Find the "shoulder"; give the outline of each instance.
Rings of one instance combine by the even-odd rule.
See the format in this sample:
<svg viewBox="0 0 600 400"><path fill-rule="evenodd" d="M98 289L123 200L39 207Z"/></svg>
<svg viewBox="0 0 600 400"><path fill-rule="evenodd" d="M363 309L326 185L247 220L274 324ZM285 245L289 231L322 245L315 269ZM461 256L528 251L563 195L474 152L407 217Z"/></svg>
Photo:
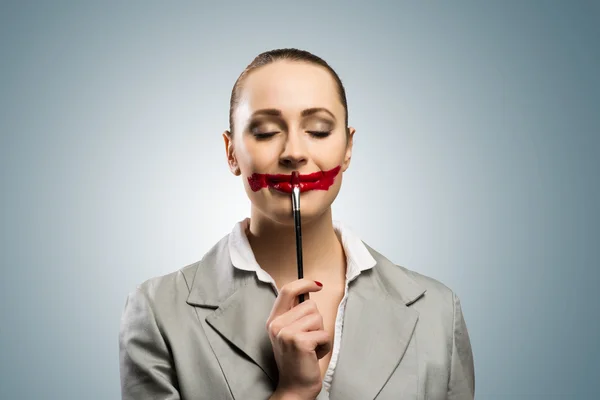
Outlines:
<svg viewBox="0 0 600 400"><path fill-rule="evenodd" d="M196 262L170 273L150 278L142 282L129 292L126 298L121 322L123 330L128 325L141 327L146 330L150 326L155 326L161 330L170 325L185 309L186 302L189 295L189 285L200 262Z"/></svg>
<svg viewBox="0 0 600 400"><path fill-rule="evenodd" d="M131 291L127 294L127 303L133 302L142 303L158 312L163 311L172 312L174 307L179 307L185 305L195 281L199 280L204 281L207 279L214 280L214 270L222 258L228 257L227 242L228 236L225 236L209 249L201 259L183 266L169 273L157 276L151 277L140 283Z"/></svg>
<svg viewBox="0 0 600 400"><path fill-rule="evenodd" d="M172 296L174 291L181 292L187 295L190 291L197 274L201 274L203 278L222 260L229 257L228 246L228 241L229 235L226 235L209 249L201 259L189 264L183 266L169 273L149 278L138 285L132 293L138 293L157 300Z"/></svg>
<svg viewBox="0 0 600 400"><path fill-rule="evenodd" d="M154 301L162 299L166 297L172 296L175 291L181 291L189 293L191 283L201 262L197 261L166 274L152 277L147 279L136 286L129 294L129 296L142 296Z"/></svg>
<svg viewBox="0 0 600 400"><path fill-rule="evenodd" d="M455 295L454 290L439 280L431 276L425 275L409 268L404 266L395 264L395 267L399 269L419 285L425 289L429 297L435 297L435 300L444 303L451 303Z"/></svg>
<svg viewBox="0 0 600 400"><path fill-rule="evenodd" d="M453 326L458 298L454 290L440 281L434 278L415 271L403 266L395 265L395 267L399 269L425 290L422 298L415 302L413 306L420 314L422 318L433 318L443 321L443 325L447 328L447 332L451 331Z"/></svg>
<svg viewBox="0 0 600 400"><path fill-rule="evenodd" d="M452 319L455 306L458 301L456 293L448 286L439 280L431 276L426 275L404 266L396 264L366 244L368 250L369 250L377 262L376 267L378 275L382 283L393 296L402 298L407 306L415 307L420 313L433 314Z"/></svg>

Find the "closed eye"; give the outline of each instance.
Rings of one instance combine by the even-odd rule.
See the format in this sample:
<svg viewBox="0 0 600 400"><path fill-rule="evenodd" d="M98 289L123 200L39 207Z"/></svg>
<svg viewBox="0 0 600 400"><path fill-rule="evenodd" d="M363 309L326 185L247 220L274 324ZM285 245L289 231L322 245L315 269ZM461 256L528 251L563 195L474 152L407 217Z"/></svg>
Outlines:
<svg viewBox="0 0 600 400"><path fill-rule="evenodd" d="M306 131L314 137L317 138L324 138L330 135L331 133L331 131Z"/></svg>
<svg viewBox="0 0 600 400"><path fill-rule="evenodd" d="M269 138L273 136L279 132L273 132L255 133L253 134L257 140L264 140Z"/></svg>

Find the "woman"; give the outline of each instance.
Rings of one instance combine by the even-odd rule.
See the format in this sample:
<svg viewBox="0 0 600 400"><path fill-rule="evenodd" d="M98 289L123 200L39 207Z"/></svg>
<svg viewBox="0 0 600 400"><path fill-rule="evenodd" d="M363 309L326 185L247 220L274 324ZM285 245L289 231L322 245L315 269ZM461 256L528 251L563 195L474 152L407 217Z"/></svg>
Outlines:
<svg viewBox="0 0 600 400"><path fill-rule="evenodd" d="M440 282L396 265L364 243L343 224L332 221L331 205L340 190L343 175L350 163L355 130L348 126L346 95L340 79L325 61L307 52L292 48L261 53L239 77L232 90L229 129L223 134L229 167L234 175L240 176L252 204L250 217L236 224L232 232L217 243L201 260L168 275L148 280L127 298L120 335L120 361L123 399L376 399L474 399L474 368L470 342L458 297ZM294 223L290 195L279 181L263 174L291 175L292 171L317 176L318 183L304 184L301 196L304 278L297 277ZM299 303L302 293L307 300Z"/></svg>

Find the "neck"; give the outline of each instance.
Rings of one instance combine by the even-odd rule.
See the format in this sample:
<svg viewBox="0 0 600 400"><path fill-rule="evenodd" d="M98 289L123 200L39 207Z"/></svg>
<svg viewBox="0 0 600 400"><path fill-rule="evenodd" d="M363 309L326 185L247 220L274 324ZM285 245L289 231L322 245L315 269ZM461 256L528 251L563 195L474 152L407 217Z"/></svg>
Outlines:
<svg viewBox="0 0 600 400"><path fill-rule="evenodd" d="M259 265L274 278L278 287L298 279L297 268L296 243L294 226L280 224L269 219L253 208L251 214L250 226L247 235L256 259ZM320 216L309 221L302 221L302 253L304 278L327 282L345 280L345 258L342 246L333 227L331 208L330 208Z"/></svg>

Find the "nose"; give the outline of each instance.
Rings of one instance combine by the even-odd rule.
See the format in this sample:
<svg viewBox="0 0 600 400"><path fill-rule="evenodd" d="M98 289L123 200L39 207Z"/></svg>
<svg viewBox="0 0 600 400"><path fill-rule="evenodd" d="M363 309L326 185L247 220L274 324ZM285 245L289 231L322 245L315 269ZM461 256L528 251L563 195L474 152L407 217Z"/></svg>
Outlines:
<svg viewBox="0 0 600 400"><path fill-rule="evenodd" d="M284 146L284 147L280 156L280 164L288 169L297 169L301 166L307 163L307 156L305 147L300 133L294 132L288 132Z"/></svg>

